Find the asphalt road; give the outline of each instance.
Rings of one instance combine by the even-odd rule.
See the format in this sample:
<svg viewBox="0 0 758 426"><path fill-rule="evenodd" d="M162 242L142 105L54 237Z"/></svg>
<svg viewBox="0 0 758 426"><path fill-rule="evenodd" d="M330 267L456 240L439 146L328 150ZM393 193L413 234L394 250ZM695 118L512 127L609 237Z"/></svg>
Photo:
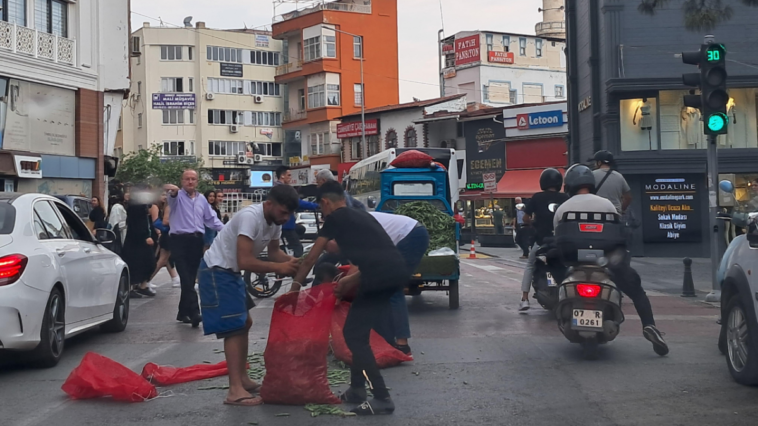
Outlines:
<svg viewBox="0 0 758 426"><path fill-rule="evenodd" d="M411 341L416 361L384 372L398 409L393 416L367 419L321 417L313 418L301 407L264 406L251 408L223 406L224 390L198 390L204 386L225 384L225 378L160 388L161 397L149 402L129 404L105 400L71 401L59 388L86 352L93 351L109 357L138 372L146 362L178 366L223 360L223 354L213 353L222 343L174 320L179 291L164 284L155 299L134 301L130 325L124 333L109 335L95 331L68 340L64 360L55 369L37 370L10 364L0 365L0 424L6 426L52 425L61 426L102 425L246 425L253 421L263 426L344 424L387 425L627 425L752 425L758 417L758 389L734 384L716 347L718 332L716 307L660 292L650 292L660 329L666 332L672 354L659 358L641 335L640 323L630 303L624 306L628 317L617 340L603 348L598 361L585 361L578 346L567 343L548 314L535 306L526 316L517 312L521 269L493 260L464 260L460 311L448 311L446 295L438 292L408 299L414 336ZM252 352L264 350L273 302L266 300L252 311L255 322L250 338ZM291 417L275 417L286 412Z"/></svg>

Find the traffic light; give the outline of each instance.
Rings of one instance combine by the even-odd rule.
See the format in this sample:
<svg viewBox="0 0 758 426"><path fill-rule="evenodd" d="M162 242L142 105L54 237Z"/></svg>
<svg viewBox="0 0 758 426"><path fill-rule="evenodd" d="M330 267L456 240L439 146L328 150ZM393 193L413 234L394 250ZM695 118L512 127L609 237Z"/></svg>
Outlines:
<svg viewBox="0 0 758 426"><path fill-rule="evenodd" d="M682 59L685 64L698 65L701 73L691 73L683 74L682 79L685 85L701 88L701 95L690 94L684 96L684 105L701 110L704 123L704 133L708 135L719 135L728 133L728 126L727 105L730 99L726 89L727 75L725 65L726 50L722 44L702 44L700 51L682 52Z"/></svg>

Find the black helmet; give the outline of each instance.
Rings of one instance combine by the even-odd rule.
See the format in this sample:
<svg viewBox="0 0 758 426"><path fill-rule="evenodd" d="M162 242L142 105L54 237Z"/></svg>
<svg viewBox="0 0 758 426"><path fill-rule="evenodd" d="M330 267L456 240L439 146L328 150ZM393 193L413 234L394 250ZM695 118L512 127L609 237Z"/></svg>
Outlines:
<svg viewBox="0 0 758 426"><path fill-rule="evenodd" d="M591 193L595 193L596 182L594 174L590 168L581 164L575 164L566 172L565 181L565 192L572 196L576 195L581 188L585 188L589 189Z"/></svg>
<svg viewBox="0 0 758 426"><path fill-rule="evenodd" d="M590 159L591 161L600 162L602 163L611 165L613 163L614 159L613 154L610 152L606 150L600 150L595 153L592 159Z"/></svg>
<svg viewBox="0 0 758 426"><path fill-rule="evenodd" d="M556 190L556 191L560 191L563 184L563 176L559 171L554 168L547 168L541 173L540 180L540 186L541 190L546 191L552 188Z"/></svg>

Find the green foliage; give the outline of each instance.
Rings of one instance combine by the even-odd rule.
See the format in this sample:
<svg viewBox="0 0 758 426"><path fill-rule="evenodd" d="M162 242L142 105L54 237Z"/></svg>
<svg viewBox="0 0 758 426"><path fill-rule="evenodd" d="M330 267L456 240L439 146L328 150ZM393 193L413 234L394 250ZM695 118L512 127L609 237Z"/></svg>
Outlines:
<svg viewBox="0 0 758 426"><path fill-rule="evenodd" d="M709 31L715 28L719 24L729 21L733 15L734 12L731 6L727 5L721 0L686 0L682 2L683 19L685 28L691 31ZM664 8L671 0L641 0L637 10L643 14L654 15L656 11ZM758 7L758 0L740 0L740 2L749 7Z"/></svg>
<svg viewBox="0 0 758 426"><path fill-rule="evenodd" d="M124 183L129 183L133 184L146 183L158 188L165 184L171 184L180 185L182 173L188 169L197 170L200 176L198 190L202 192L213 188L212 182L205 176L202 159L197 159L193 161L175 160L161 160L161 150L159 146L148 150L141 150L125 155L119 164L116 179Z"/></svg>

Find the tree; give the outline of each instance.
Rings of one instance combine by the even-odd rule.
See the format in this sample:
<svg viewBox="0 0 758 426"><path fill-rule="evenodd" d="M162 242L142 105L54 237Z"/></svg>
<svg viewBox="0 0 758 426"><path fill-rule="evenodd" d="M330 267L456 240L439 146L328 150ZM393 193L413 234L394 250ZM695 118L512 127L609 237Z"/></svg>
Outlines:
<svg viewBox="0 0 758 426"><path fill-rule="evenodd" d="M691 31L709 31L715 28L719 24L730 20L734 12L731 6L727 5L721 0L684 0L682 4L682 8L684 16L684 24L685 28ZM656 11L663 8L671 0L642 0L637 9L642 13L653 16ZM746 6L754 7L758 6L758 0L738 0Z"/></svg>
<svg viewBox="0 0 758 426"><path fill-rule="evenodd" d="M193 161L181 160L167 160L161 157L161 147L155 147L148 150L141 150L127 154L121 161L115 178L123 183L146 183L158 188L165 184L172 184L179 185L184 171L188 169L198 170L199 178L198 190L203 192L214 188L207 175L207 171L203 167L202 159L197 159Z"/></svg>

